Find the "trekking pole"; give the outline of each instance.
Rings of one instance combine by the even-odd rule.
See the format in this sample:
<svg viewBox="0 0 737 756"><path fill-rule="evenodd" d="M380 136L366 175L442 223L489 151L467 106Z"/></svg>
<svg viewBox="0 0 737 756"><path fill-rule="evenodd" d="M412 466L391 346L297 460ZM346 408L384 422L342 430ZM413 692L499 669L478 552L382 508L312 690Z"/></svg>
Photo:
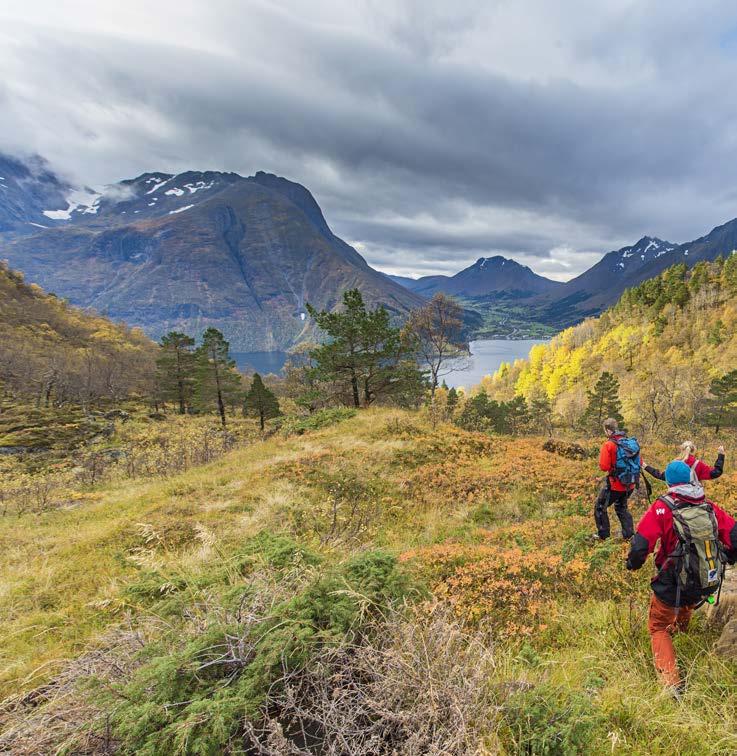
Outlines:
<svg viewBox="0 0 737 756"><path fill-rule="evenodd" d="M642 477L645 483L646 493L648 502L648 506L651 506L652 486L644 470L642 472Z"/></svg>

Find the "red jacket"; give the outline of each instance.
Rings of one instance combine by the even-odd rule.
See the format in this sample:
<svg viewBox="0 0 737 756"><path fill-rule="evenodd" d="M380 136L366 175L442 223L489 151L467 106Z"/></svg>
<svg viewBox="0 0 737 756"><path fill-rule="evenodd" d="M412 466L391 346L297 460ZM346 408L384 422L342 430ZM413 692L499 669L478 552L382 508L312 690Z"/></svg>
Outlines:
<svg viewBox="0 0 737 756"><path fill-rule="evenodd" d="M673 518L672 513L666 502L658 498L645 513L638 524L627 561L627 569L639 569L659 542L660 546L655 557L655 564L659 571L678 545L678 537L673 527ZM737 559L737 523L733 517L709 501L712 507L717 521L720 540L730 561ZM653 580L652 587L660 599L671 606L675 605L676 576L663 569ZM698 504L706 501L703 495L691 497L676 493L671 490L670 495L677 503L687 503ZM683 596L682 604L695 603L698 597Z"/></svg>
<svg viewBox="0 0 737 756"><path fill-rule="evenodd" d="M615 441L626 437L623 433L618 433L610 437L602 446L600 452L599 465L601 470L610 474L608 480L611 490L621 492L634 489L634 484L627 486L623 484L615 477L611 475L616 465L617 447Z"/></svg>
<svg viewBox="0 0 737 756"><path fill-rule="evenodd" d="M715 468L711 467L701 460L696 460L695 455L689 455L685 462L688 466L693 468L699 481L709 480L712 478L712 474Z"/></svg>
<svg viewBox="0 0 737 756"><path fill-rule="evenodd" d="M695 457L691 455L684 461L689 467L693 467L696 462L694 470L699 481L712 480L718 478L723 474L724 458L724 454L718 454L714 467L712 467L700 460L697 461ZM665 480L665 476L664 472L647 464L644 468L647 473L660 480Z"/></svg>

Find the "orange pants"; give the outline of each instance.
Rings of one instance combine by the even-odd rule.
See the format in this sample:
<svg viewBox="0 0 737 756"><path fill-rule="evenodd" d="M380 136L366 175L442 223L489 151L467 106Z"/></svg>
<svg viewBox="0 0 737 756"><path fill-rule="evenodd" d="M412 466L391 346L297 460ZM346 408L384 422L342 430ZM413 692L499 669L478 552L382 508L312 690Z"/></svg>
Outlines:
<svg viewBox="0 0 737 756"><path fill-rule="evenodd" d="M676 614L675 608L667 605L653 595L650 604L648 622L648 628L651 638L651 643L655 666L664 684L675 686L680 685L680 679L672 637L675 632L686 632L693 610L692 606L681 606Z"/></svg>

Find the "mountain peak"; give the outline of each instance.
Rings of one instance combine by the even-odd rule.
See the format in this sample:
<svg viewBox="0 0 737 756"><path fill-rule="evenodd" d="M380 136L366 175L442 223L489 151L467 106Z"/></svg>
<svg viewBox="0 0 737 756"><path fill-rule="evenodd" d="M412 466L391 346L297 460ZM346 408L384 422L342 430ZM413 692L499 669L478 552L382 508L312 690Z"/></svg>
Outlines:
<svg viewBox="0 0 737 756"><path fill-rule="evenodd" d="M24 167L8 162L0 186L0 232L11 231L2 253L32 281L51 288L74 303L104 311L158 337L172 328L195 334L211 324L222 330L237 351L286 349L311 335L304 309L308 301L318 309L333 309L345 289L358 287L368 305L383 304L395 319L421 304L422 299L370 267L357 251L332 234L312 194L299 184L263 171L249 178L234 173L189 171L181 173L147 172L95 191L54 184L58 196L14 175ZM31 186L35 193L22 195L23 186ZM13 202L2 205L6 194ZM91 260L96 274L89 275Z"/></svg>
<svg viewBox="0 0 737 756"><path fill-rule="evenodd" d="M300 208L325 238L332 239L333 235L316 200L310 191L302 185L271 173L259 171L249 179L262 186L277 192L288 198L293 203Z"/></svg>
<svg viewBox="0 0 737 756"><path fill-rule="evenodd" d="M495 255L488 257L480 257L470 266L451 277L445 276L427 276L414 281L403 281L402 283L418 293L429 297L439 290L448 294L470 297L487 297L494 294L500 294L521 299L549 291L561 285L535 273L528 267L501 255Z"/></svg>

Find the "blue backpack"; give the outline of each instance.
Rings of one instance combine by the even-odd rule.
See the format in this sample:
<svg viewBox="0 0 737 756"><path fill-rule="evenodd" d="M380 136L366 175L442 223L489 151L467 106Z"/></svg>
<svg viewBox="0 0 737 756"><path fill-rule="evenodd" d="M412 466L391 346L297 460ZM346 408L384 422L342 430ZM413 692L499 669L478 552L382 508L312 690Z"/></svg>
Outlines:
<svg viewBox="0 0 737 756"><path fill-rule="evenodd" d="M634 485L638 485L641 472L640 447L638 441L633 437L626 437L619 439L613 440L617 447L616 461L613 476L621 483L626 486Z"/></svg>

